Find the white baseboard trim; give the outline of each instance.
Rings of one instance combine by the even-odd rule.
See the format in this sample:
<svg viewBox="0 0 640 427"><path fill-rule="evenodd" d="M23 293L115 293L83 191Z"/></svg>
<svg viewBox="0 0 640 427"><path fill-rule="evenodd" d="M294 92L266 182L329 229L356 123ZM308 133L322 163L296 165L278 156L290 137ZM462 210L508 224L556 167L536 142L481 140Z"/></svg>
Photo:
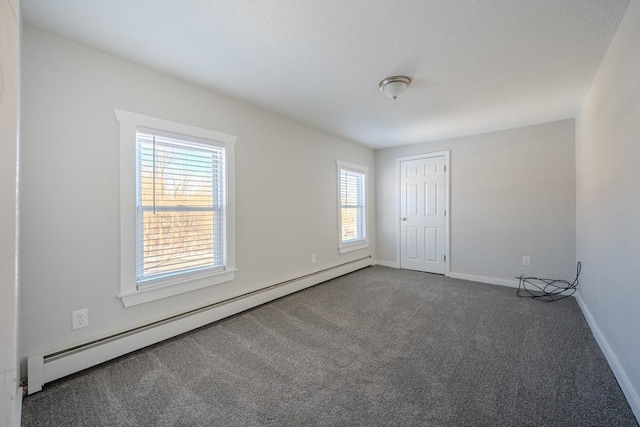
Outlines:
<svg viewBox="0 0 640 427"><path fill-rule="evenodd" d="M597 324L585 302L578 291L574 295L593 334L596 340L604 354L629 404L637 420L640 425L640 394L634 388L628 376L625 372L609 343Z"/></svg>
<svg viewBox="0 0 640 427"><path fill-rule="evenodd" d="M11 426L20 427L21 423L22 397L23 399L23 388L19 386L16 392L16 396L14 401L13 418Z"/></svg>
<svg viewBox="0 0 640 427"><path fill-rule="evenodd" d="M13 366L6 366L6 370L0 372L0 427L19 427L21 420L22 398L22 389L20 386L18 370ZM12 362L8 356L6 362Z"/></svg>
<svg viewBox="0 0 640 427"><path fill-rule="evenodd" d="M376 260L375 262L374 260L374 265L378 265L386 267L395 268L399 268L399 264L398 263L394 261Z"/></svg>
<svg viewBox="0 0 640 427"><path fill-rule="evenodd" d="M450 272L449 277L456 279L485 283L516 288L518 288L519 282L516 278L511 280L495 278L482 276L472 275L462 273Z"/></svg>
<svg viewBox="0 0 640 427"><path fill-rule="evenodd" d="M263 289L206 307L175 317L98 341L50 355L37 355L28 358L28 394L40 391L44 384L162 341L282 297L287 295L374 264L370 256L274 285L268 286Z"/></svg>

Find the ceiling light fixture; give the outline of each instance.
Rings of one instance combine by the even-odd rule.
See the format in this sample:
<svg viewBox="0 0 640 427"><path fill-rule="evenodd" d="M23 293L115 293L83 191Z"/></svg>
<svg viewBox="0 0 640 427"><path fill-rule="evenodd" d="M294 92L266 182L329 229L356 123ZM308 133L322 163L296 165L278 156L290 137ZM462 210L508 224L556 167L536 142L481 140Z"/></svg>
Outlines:
<svg viewBox="0 0 640 427"><path fill-rule="evenodd" d="M392 76L394 77L389 77L381 81L379 84L380 91L388 97L394 99L394 100L402 93L408 88L411 83L411 78L404 76Z"/></svg>

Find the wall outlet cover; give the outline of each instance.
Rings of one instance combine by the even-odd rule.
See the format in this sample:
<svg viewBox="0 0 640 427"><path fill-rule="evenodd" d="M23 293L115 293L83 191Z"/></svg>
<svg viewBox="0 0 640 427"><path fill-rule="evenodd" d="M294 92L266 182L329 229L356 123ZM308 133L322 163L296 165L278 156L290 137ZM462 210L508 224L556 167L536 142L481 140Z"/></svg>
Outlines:
<svg viewBox="0 0 640 427"><path fill-rule="evenodd" d="M72 329L74 330L86 327L88 326L89 319L88 318L88 308L77 310L72 312Z"/></svg>

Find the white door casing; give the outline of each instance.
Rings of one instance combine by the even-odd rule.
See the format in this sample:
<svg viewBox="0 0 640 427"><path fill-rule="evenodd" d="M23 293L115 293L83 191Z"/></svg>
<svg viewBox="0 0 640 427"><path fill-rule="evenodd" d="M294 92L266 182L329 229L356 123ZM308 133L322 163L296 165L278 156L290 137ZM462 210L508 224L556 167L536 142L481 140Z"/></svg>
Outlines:
<svg viewBox="0 0 640 427"><path fill-rule="evenodd" d="M398 231L399 264L401 268L448 275L449 271L449 214L449 152L440 152L415 156L398 158L399 188Z"/></svg>

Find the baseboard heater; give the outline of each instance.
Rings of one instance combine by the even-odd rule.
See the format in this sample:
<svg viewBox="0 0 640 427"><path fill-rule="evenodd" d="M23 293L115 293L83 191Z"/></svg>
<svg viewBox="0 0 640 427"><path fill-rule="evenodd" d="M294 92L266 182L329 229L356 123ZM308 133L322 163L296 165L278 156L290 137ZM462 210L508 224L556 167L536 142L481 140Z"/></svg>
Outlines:
<svg viewBox="0 0 640 427"><path fill-rule="evenodd" d="M31 394L41 390L44 384L162 341L219 320L337 277L364 268L373 264L372 256L359 259L276 284L251 292L205 306L188 312L87 343L50 354L28 357L27 362L27 393Z"/></svg>

